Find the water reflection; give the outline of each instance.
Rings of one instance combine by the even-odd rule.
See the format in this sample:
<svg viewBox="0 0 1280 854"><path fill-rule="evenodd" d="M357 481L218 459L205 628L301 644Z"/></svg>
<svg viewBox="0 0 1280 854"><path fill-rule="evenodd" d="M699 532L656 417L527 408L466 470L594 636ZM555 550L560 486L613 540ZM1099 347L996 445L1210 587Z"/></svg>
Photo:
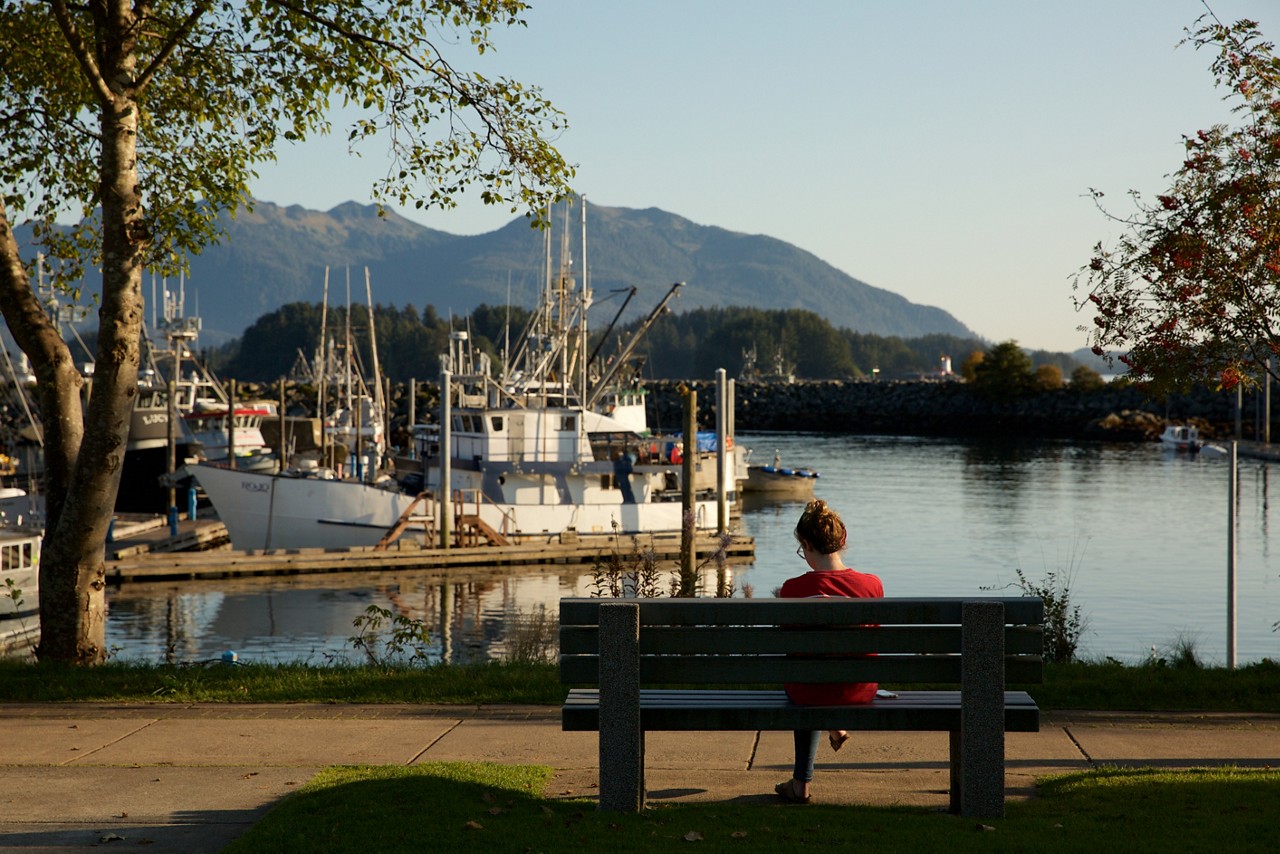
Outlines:
<svg viewBox="0 0 1280 854"><path fill-rule="evenodd" d="M1051 443L979 443L900 437L771 434L757 444L779 449L785 460L820 470L814 493L840 511L850 529L846 563L881 576L890 596L969 596L1009 589L1018 568L1037 581L1049 571L1073 572L1072 598L1089 622L1081 647L1083 655L1135 661L1184 632L1197 638L1203 661L1224 661L1227 467L1223 458L1164 454L1155 446ZM155 662L215 659L231 648L245 661L358 661L353 623L371 604L425 623L432 630L429 651L434 660L460 662L492 660L526 645L522 625L556 613L560 597L591 595L592 580L587 567L536 567L457 571L378 573L171 584L133 584L109 591L108 643L120 658ZM1280 567L1270 554L1269 465L1242 459L1238 492L1239 660L1280 659L1280 634L1270 628L1280 617ZM803 504L753 502L745 507L740 530L756 539L756 560L725 577L738 592L768 597L785 579L804 571L791 534ZM701 582L712 593L719 580L710 568Z"/></svg>
<svg viewBox="0 0 1280 854"><path fill-rule="evenodd" d="M459 572L344 573L300 580L252 579L218 582L220 590L211 590L208 582L183 582L171 585L135 584L108 591L108 643L117 660L188 662L218 659L225 650L234 650L241 660L296 661L317 664L359 661L363 654L352 642L359 632L355 624L371 605L425 625L431 634L425 651L431 661L469 663L503 657L508 651L508 628L550 606L553 612L561 597L583 595L591 578L572 573L514 574L513 570L494 569Z"/></svg>

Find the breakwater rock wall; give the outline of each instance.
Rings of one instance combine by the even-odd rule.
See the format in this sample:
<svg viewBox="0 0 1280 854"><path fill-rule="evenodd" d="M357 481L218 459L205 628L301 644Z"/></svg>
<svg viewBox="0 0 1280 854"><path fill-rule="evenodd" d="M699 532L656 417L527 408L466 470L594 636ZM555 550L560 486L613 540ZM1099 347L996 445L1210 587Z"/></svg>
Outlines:
<svg viewBox="0 0 1280 854"><path fill-rule="evenodd" d="M791 384L735 383L735 426L738 431L797 431L969 437L989 436L1144 441L1157 439L1166 422L1187 422L1196 425L1206 439L1223 439L1234 435L1236 394L1207 389L1161 401L1149 400L1133 388L1110 386L1088 393L1067 388L1001 401L988 400L963 382L915 381L850 382L842 381L799 381ZM648 420L652 430L677 431L683 426L683 387L698 391L698 429L715 428L715 382L700 381L649 381ZM390 389L393 445L408 446L408 386L395 383ZM285 392L285 408L291 415L314 415L315 388L289 383ZM432 422L438 417L439 397L437 384L418 383L415 421ZM1260 394L1246 394L1242 411L1242 439L1257 439L1261 433ZM279 399L279 389L245 382L240 387L241 399ZM1280 404L1272 407L1272 437L1280 436Z"/></svg>
<svg viewBox="0 0 1280 854"><path fill-rule="evenodd" d="M1068 388L1031 394L1014 400L989 400L962 382L915 381L885 382L802 381L791 384L735 383L735 426L737 431L808 431L968 437L992 436L1142 441L1156 439L1167 421L1194 423L1209 438L1230 437L1235 425L1235 394L1205 390L1160 401L1149 400L1133 388L1110 387L1085 393ZM683 387L697 391L699 429L715 429L715 382L702 381L662 382L649 383L649 425L677 431L683 423ZM1249 395L1242 409L1243 438L1253 438L1259 421L1257 395Z"/></svg>

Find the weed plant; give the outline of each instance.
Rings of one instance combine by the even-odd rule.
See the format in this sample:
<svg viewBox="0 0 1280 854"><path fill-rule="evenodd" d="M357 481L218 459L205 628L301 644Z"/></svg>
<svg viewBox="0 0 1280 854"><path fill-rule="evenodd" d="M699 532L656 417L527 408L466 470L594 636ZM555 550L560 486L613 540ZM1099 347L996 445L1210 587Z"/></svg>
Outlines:
<svg viewBox="0 0 1280 854"><path fill-rule="evenodd" d="M644 546L638 537L631 537L629 551L623 551L617 524L615 520L613 545L609 552L598 555L591 568L591 591L594 598L660 598L664 592L671 597L693 597L703 592L702 578L705 570L713 566L716 571L716 583L713 595L720 598L731 598L735 591L726 571L728 561L727 550L732 541L732 535L721 534L717 547L696 566L691 576L682 571L683 564L665 572L667 582L652 545ZM685 513L683 538L687 542L693 542L693 515Z"/></svg>
<svg viewBox="0 0 1280 854"><path fill-rule="evenodd" d="M1016 568L1017 584L1025 596L1036 596L1043 600L1045 612L1044 629L1044 655L1046 660L1055 663L1066 663L1074 660L1085 624L1081 616L1079 607L1070 603L1072 573L1060 574L1050 569L1042 582L1034 582L1028 579L1021 568Z"/></svg>

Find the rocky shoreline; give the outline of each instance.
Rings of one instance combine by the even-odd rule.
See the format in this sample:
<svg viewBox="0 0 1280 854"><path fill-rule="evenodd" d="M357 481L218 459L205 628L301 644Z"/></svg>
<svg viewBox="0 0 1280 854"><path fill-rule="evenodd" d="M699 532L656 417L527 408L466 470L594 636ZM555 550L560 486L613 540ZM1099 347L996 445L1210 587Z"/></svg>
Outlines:
<svg viewBox="0 0 1280 854"><path fill-rule="evenodd" d="M959 437L985 436L1076 439L1106 441L1155 441L1167 422L1194 423L1206 438L1228 438L1234 433L1236 395L1207 389L1158 401L1147 399L1136 389L1110 386L1090 393L1069 389L1035 393L1010 401L990 401L962 382L918 381L861 382L802 381L789 384L735 383L735 427L737 431L811 431ZM683 400L680 389L687 387L698 392L698 422L701 429L715 429L715 383L707 381L663 381L648 383L650 424L676 430L682 422ZM1243 438L1254 438L1261 408L1258 394L1246 395L1242 411ZM1272 409L1272 434L1278 436L1276 412Z"/></svg>

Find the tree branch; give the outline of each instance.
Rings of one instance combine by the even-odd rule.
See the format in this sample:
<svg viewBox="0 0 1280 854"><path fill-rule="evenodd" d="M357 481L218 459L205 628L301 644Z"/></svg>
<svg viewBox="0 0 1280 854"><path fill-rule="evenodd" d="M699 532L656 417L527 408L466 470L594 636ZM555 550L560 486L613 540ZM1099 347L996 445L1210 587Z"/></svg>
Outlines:
<svg viewBox="0 0 1280 854"><path fill-rule="evenodd" d="M87 81L101 103L107 104L113 101L113 93L104 78L93 54L89 49L70 15L67 5L63 0L49 0L50 4L59 27L62 31L72 53L83 72Z"/></svg>

